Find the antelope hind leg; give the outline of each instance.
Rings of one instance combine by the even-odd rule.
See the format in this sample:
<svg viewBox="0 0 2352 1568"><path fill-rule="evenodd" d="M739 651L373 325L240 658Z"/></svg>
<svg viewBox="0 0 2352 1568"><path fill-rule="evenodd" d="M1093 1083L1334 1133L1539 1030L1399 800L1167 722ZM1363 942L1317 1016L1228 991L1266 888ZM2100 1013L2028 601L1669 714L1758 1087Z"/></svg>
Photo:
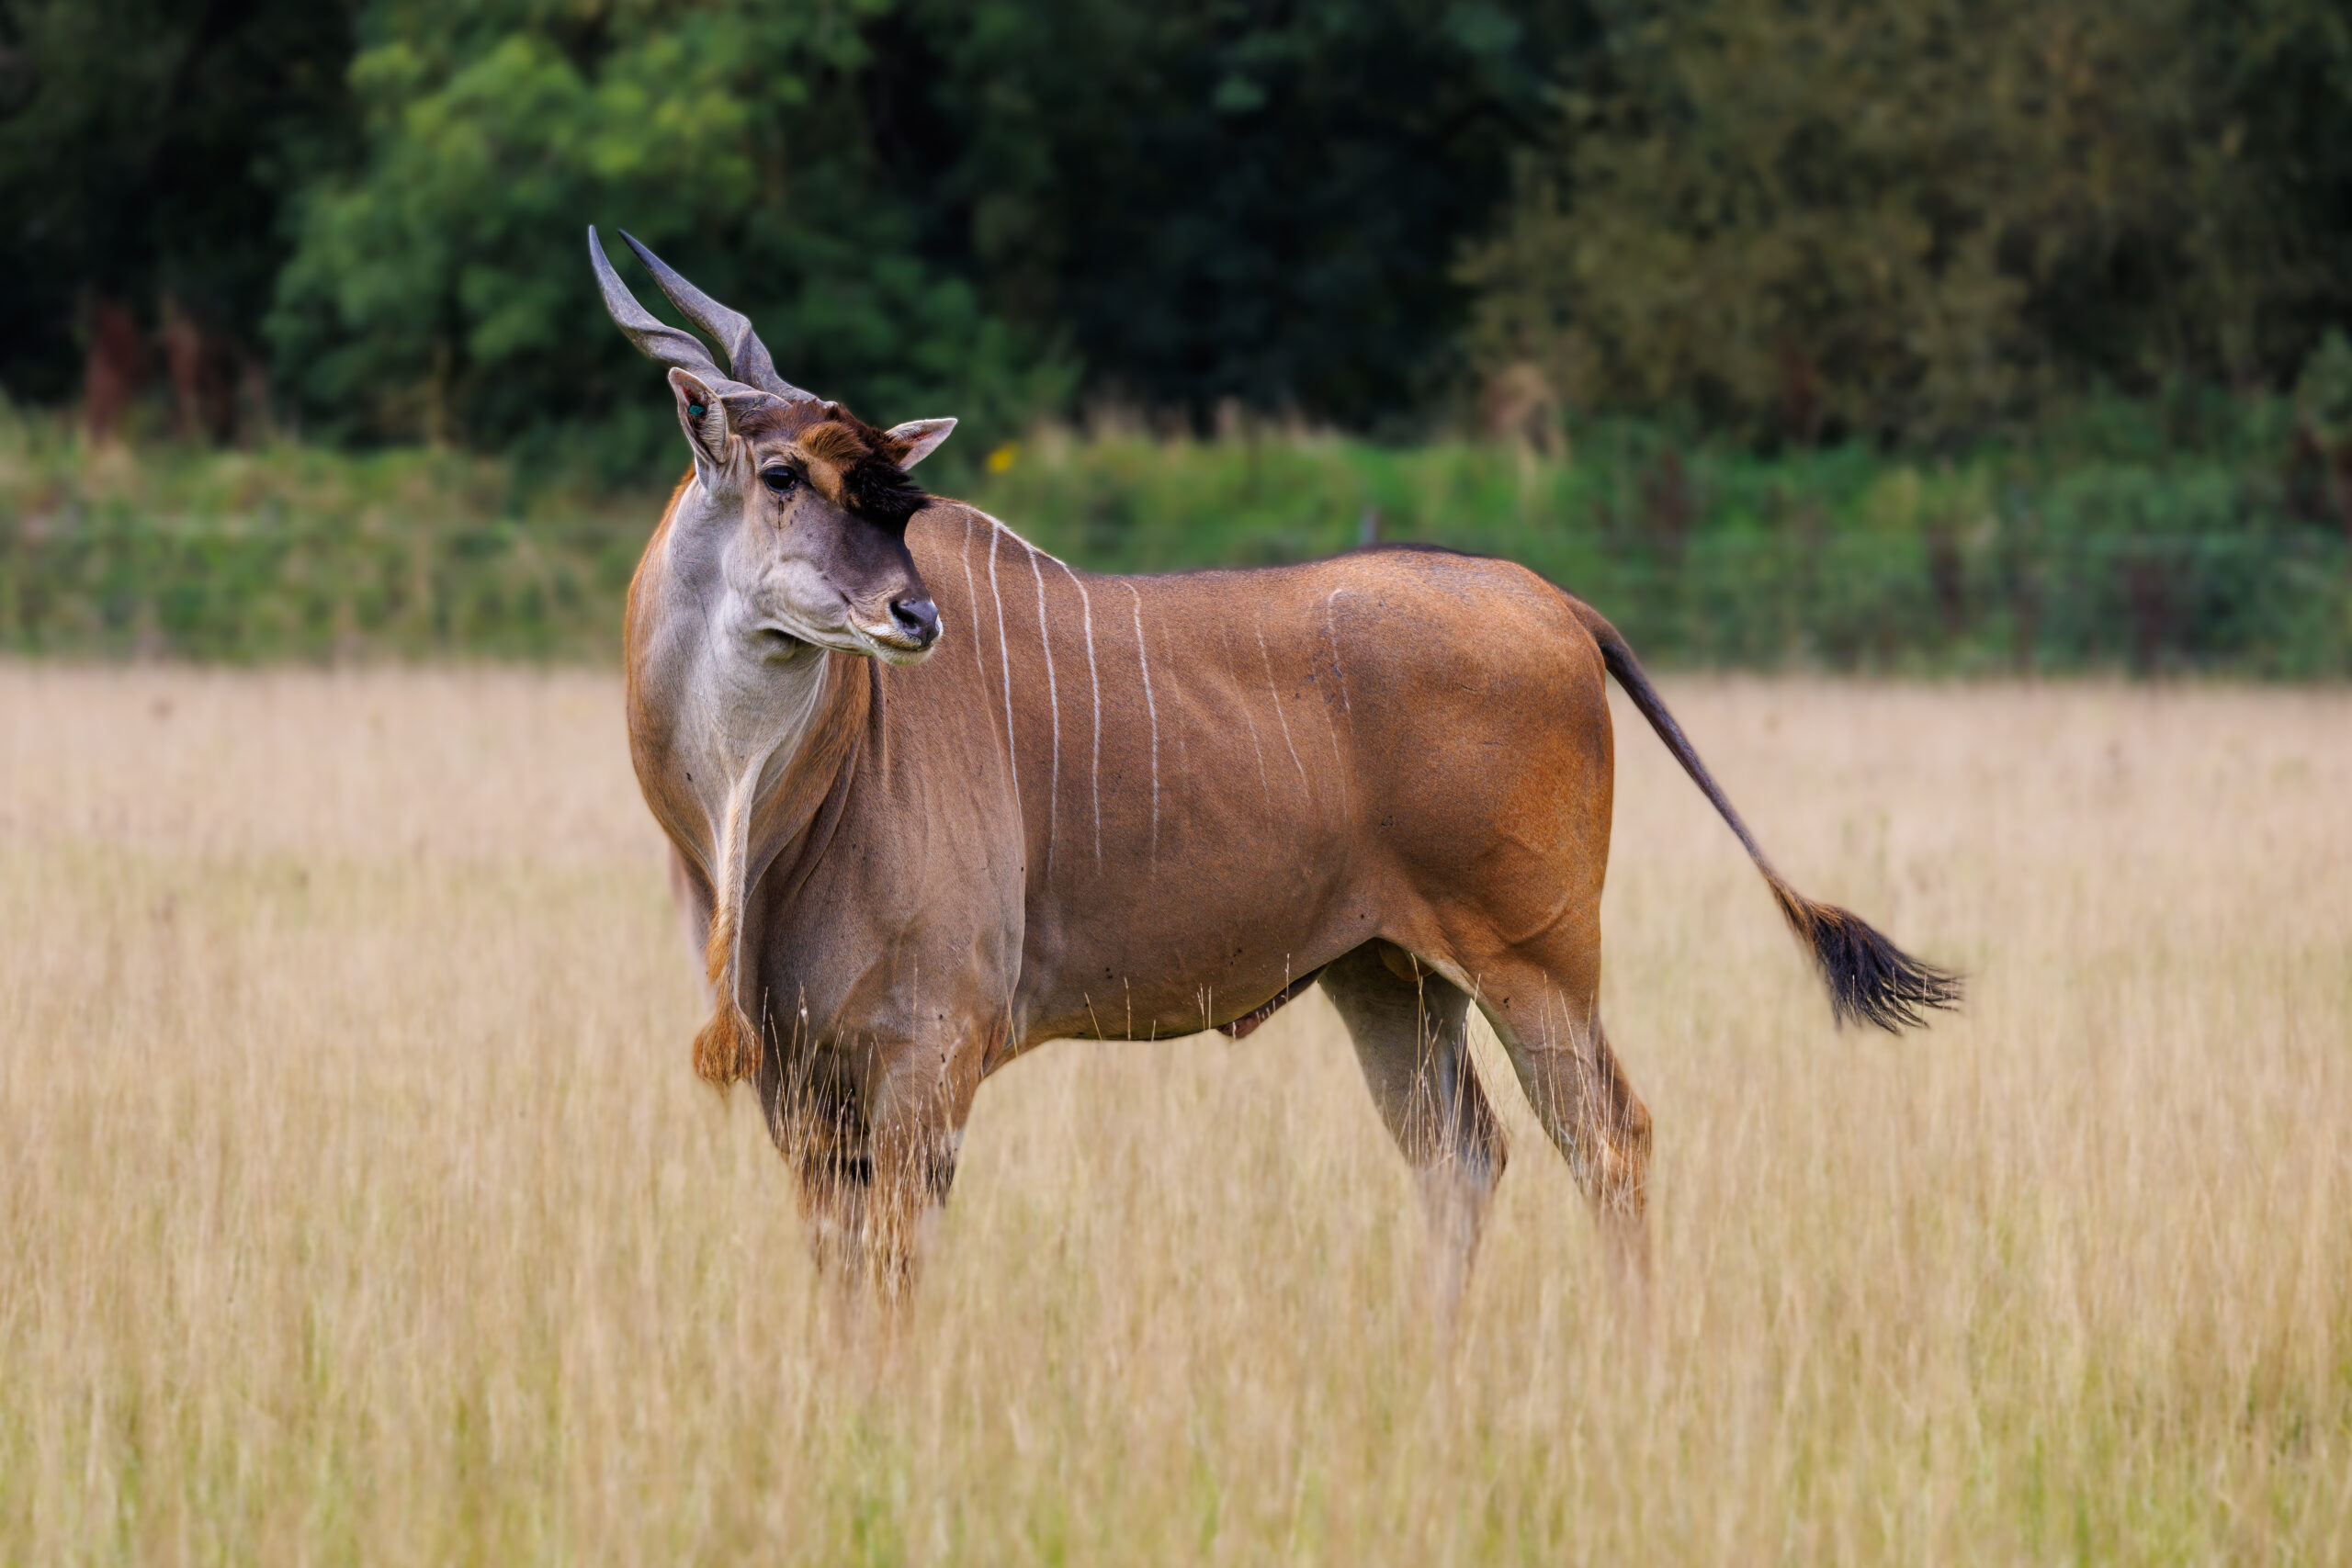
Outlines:
<svg viewBox="0 0 2352 1568"><path fill-rule="evenodd" d="M1629 1082L1607 1038L1590 988L1572 992L1556 984L1548 969L1507 964L1479 974L1478 1005L1497 1032L1540 1123L1565 1158L1596 1215L1621 1292L1637 1309L1645 1306L1650 1269L1645 1209L1651 1145L1651 1115Z"/></svg>
<svg viewBox="0 0 2352 1568"><path fill-rule="evenodd" d="M1505 1139L1470 1061L1466 1032L1469 998L1456 987L1385 943L1371 943L1347 954L1323 970L1320 981L1349 1030L1375 1106L1416 1177L1424 1210L1430 1280L1439 1320L1450 1325L1473 1265L1491 1195L1507 1160Z"/></svg>

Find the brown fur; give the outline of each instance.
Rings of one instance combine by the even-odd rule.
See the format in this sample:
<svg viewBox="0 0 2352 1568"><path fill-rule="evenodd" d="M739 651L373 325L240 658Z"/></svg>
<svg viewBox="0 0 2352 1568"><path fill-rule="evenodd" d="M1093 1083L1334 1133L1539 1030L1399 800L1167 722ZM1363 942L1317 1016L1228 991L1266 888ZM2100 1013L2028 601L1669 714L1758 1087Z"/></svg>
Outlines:
<svg viewBox="0 0 2352 1568"><path fill-rule="evenodd" d="M1611 836L1613 746L1605 682L1612 672L1753 851L1753 842L1609 623L1522 568L1471 557L1384 548L1295 567L1149 578L1099 578L1067 568L967 507L942 502L913 514L904 543L947 632L928 662L905 669L829 652L826 694L763 817L785 846L746 897L741 983L697 1041L697 1064L715 1077L753 1071L778 1145L795 1158L818 1244L897 1293L911 1280L914 1215L943 1196L956 1141L981 1077L1030 1047L1065 1036L1153 1038L1220 1027L1242 1035L1316 976L1343 1008L1377 1100L1465 1267L1503 1150L1466 1051L1466 1010L1486 1012L1542 1125L1569 1162L1628 1273L1639 1276L1652 1127L1600 1019L1600 900ZM1803 899L1763 867L1824 968L1840 1013L1896 1024L1952 998L1951 984L1843 912ZM676 716L647 710L632 676L631 743L650 803L670 822ZM851 455L843 483L874 452L870 428L825 418L797 431L811 464ZM681 874L710 898L683 840ZM633 608L631 660L645 646Z"/></svg>

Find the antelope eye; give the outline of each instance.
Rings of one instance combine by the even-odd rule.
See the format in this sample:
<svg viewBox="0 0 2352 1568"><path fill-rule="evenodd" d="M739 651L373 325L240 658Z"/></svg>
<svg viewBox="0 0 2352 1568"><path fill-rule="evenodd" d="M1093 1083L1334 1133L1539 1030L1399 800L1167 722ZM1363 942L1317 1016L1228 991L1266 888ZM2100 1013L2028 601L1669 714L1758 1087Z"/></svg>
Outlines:
<svg viewBox="0 0 2352 1568"><path fill-rule="evenodd" d="M763 470L761 477L770 490L778 494L788 493L799 481L797 474L789 468L779 467Z"/></svg>

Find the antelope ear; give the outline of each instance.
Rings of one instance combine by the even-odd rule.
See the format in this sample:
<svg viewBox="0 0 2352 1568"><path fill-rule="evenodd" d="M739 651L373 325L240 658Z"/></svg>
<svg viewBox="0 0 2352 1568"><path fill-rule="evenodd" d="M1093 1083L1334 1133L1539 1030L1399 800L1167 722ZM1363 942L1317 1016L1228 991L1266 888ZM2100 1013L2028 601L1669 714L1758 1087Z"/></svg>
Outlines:
<svg viewBox="0 0 2352 1568"><path fill-rule="evenodd" d="M954 417L910 421L895 426L885 433L889 447L889 454L900 468L910 468L944 443L957 423Z"/></svg>
<svg viewBox="0 0 2352 1568"><path fill-rule="evenodd" d="M730 432L729 422L723 400L699 378L685 370L673 367L667 375L676 397L681 424L699 462L724 468Z"/></svg>

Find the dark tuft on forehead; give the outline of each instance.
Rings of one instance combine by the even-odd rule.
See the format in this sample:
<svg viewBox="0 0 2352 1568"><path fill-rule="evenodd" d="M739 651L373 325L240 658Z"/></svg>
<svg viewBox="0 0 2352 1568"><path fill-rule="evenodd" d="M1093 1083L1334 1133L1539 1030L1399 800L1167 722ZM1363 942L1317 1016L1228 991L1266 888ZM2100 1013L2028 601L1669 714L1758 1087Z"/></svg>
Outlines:
<svg viewBox="0 0 2352 1568"><path fill-rule="evenodd" d="M853 511L893 530L903 530L913 514L928 504L930 497L899 466L878 453L857 460L843 471L842 502Z"/></svg>

